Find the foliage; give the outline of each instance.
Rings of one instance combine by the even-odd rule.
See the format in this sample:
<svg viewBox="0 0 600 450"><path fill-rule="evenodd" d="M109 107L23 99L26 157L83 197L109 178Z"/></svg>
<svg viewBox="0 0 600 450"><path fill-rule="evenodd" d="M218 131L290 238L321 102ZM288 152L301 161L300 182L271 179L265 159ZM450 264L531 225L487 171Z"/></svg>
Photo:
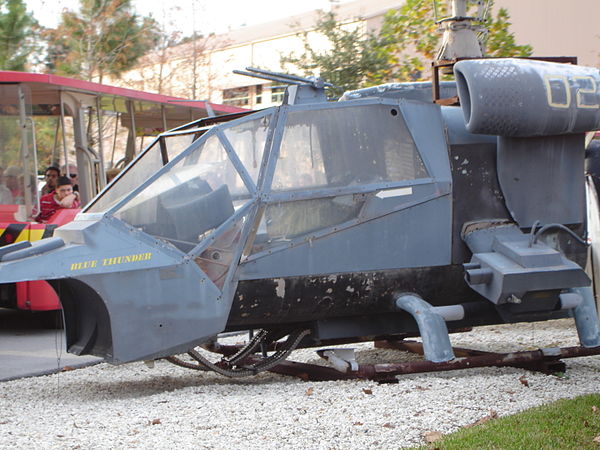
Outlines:
<svg viewBox="0 0 600 450"><path fill-rule="evenodd" d="M386 56L379 51L380 43L378 38L372 34L366 33L359 28L344 27L337 21L334 12L320 12L319 18L316 25L316 31L329 40L329 49L325 51L317 51L310 46L308 33L303 33L303 53L299 55L293 53L281 58L281 64L284 69L286 65L292 65L301 70L306 77L318 73L321 78L337 86L331 93L335 96L341 95L344 91L381 83L384 75L391 70Z"/></svg>
<svg viewBox="0 0 600 450"><path fill-rule="evenodd" d="M139 17L133 10L130 0L80 0L80 7L78 12L68 10L62 13L60 25L56 29L47 31L48 45L48 55L47 66L51 72L88 80L97 77L100 82L105 74L118 77L120 73L134 67L139 58L156 45L159 35L157 24L151 17Z"/></svg>
<svg viewBox="0 0 600 450"><path fill-rule="evenodd" d="M292 65L309 75L317 73L325 80L339 86L338 95L345 90L365 87L383 82L427 79L431 76L428 70L430 63L435 57L441 41L441 36L434 18L433 3L429 0L406 0L405 4L400 8L387 12L379 35L364 33L358 28L350 29L337 21L334 12L325 13L321 12L315 30L329 40L328 51L317 51L311 47L307 33L303 34L304 51L301 55L291 54L281 58L282 67ZM488 18L486 25L489 31L485 44L487 49L486 55L494 57L521 56L529 56L532 52L532 46L516 44L514 36L510 31L510 17L506 9L500 8L495 17ZM443 16L448 15L448 6L438 4L438 13Z"/></svg>
<svg viewBox="0 0 600 450"><path fill-rule="evenodd" d="M524 56L531 56L533 49L530 45L516 45L514 34L510 33L509 28L511 24L509 20L510 18L508 11L502 7L498 12L495 19L490 21L488 25L489 33L489 37L486 42L486 54L490 56L499 57Z"/></svg>
<svg viewBox="0 0 600 450"><path fill-rule="evenodd" d="M440 44L441 36L435 23L433 2L429 0L407 0L401 8L386 13L380 36L383 45L382 52L387 55L389 61L394 67L393 78L401 80L417 80L429 78L430 74L427 70L430 62L435 56ZM490 17L485 24L489 32L485 41L486 55L491 57L530 56L533 50L530 45L517 45L514 36L509 30L511 23L509 14L506 9L502 8L497 11L496 17ZM444 5L438 5L438 14L444 17L448 15L448 7Z"/></svg>
<svg viewBox="0 0 600 450"><path fill-rule="evenodd" d="M37 21L33 18L32 14L27 12L25 4L23 0L0 0L0 69L5 70L11 70L24 71L28 57L32 52L35 47L34 39L37 28Z"/></svg>
<svg viewBox="0 0 600 450"><path fill-rule="evenodd" d="M21 151L21 130L18 116L0 116L0 167L5 168L12 166L22 166ZM46 167L52 163L52 153L58 117L46 117L34 116L35 132L38 166L36 170L40 172ZM32 134L28 133L30 146L32 143Z"/></svg>
<svg viewBox="0 0 600 450"><path fill-rule="evenodd" d="M144 83L151 81L153 85L151 88L160 94L164 94L166 85L171 84L171 79L175 72L166 70L168 64L170 59L170 54L169 50L182 43L181 36L181 32L177 31L168 32L167 27L171 28L175 26L171 18L167 16L167 11L163 9L163 14L158 36L156 41L155 50L155 54L151 57L156 60L158 68L154 70L152 74L148 78L148 74L144 74ZM179 6L173 9L180 9Z"/></svg>
<svg viewBox="0 0 600 450"><path fill-rule="evenodd" d="M37 170L41 172L48 166L56 163L57 161L52 161L52 153L55 142L55 138L58 138L59 149L58 150L57 159L60 159L62 151L62 131L57 126L60 117L56 116L47 117L43 116L34 116L33 118L35 125L36 138L37 156L38 165Z"/></svg>
<svg viewBox="0 0 600 450"><path fill-rule="evenodd" d="M592 394L573 399L563 400L550 404L528 410L522 413L494 420L485 421L482 425L466 428L433 443L431 447L442 450L463 449L467 448L478 449L536 449L540 448L557 449L596 449L600 444L600 394Z"/></svg>
<svg viewBox="0 0 600 450"><path fill-rule="evenodd" d="M20 132L18 116L0 116L0 167L4 169L13 165L19 165L20 163L21 133Z"/></svg>

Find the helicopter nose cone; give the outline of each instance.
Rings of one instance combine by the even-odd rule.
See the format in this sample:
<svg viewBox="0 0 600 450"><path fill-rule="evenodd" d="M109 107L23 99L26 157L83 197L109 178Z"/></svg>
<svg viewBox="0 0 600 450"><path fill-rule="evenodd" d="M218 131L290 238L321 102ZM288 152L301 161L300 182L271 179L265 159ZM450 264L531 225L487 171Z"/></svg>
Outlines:
<svg viewBox="0 0 600 450"><path fill-rule="evenodd" d="M62 279L90 273L105 273L135 269L166 266L174 264L182 256L156 246L153 239L142 239L135 233L118 226L117 221L95 220L97 221L75 221L56 230L53 237L34 242L20 242L0 248L0 283L24 281Z"/></svg>
<svg viewBox="0 0 600 450"><path fill-rule="evenodd" d="M90 354L102 357L113 364L145 359L153 359L184 351L223 330L230 308L221 299L221 292L192 260L183 253L165 242L151 237L111 217L88 220L80 218L56 230L54 238L10 248L0 255L0 283L36 280L50 280L59 295L63 309L68 351L77 354Z"/></svg>

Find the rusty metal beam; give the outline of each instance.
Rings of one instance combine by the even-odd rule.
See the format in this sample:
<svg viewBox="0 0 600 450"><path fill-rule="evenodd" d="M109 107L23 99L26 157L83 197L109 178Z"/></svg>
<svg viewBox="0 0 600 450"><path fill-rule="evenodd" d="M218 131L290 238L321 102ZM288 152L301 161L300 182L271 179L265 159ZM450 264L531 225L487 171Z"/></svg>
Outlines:
<svg viewBox="0 0 600 450"><path fill-rule="evenodd" d="M298 377L306 381L323 381L357 379L367 379L382 382L394 382L398 375L453 370L482 367L504 367L508 366L546 373L565 372L566 364L560 359L585 356L600 355L600 347L588 348L579 347L552 348L508 353L494 353L457 347L453 348L456 358L447 362L435 363L427 360L398 363L368 364L361 364L356 371L341 372L333 368L314 364L285 361L270 369L274 373ZM374 341L375 347L400 350L423 355L423 348L421 342L388 339ZM222 345L215 342L205 347L209 350L228 356L235 354L241 346L237 345ZM244 359L243 364L252 364L262 358L255 354ZM269 351L275 351L279 347L277 343L269 345Z"/></svg>
<svg viewBox="0 0 600 450"><path fill-rule="evenodd" d="M472 356L458 357L452 361L437 363L426 361L414 361L402 363L386 364L366 364L360 365L357 371L343 373L331 368L310 364L291 362L287 361L271 369L271 372L295 376L307 381L317 381L355 379L366 379L384 382L394 381L397 375L454 370L481 367L504 367L509 366L550 373L561 372L565 370L565 365L560 359L600 354L600 348L568 347L509 353L490 353L464 349L458 351L476 355Z"/></svg>
<svg viewBox="0 0 600 450"><path fill-rule="evenodd" d="M310 364L291 361L285 361L270 369L269 371L278 374L297 377L305 381L326 381L347 380L359 378L354 373L342 373L333 368L314 364Z"/></svg>
<svg viewBox="0 0 600 450"><path fill-rule="evenodd" d="M422 342L413 341L395 340L379 340L374 342L375 348L383 348L400 350L422 355L424 354ZM467 357L493 354L494 353L470 349L467 349L459 347L453 347L453 350L456 357Z"/></svg>

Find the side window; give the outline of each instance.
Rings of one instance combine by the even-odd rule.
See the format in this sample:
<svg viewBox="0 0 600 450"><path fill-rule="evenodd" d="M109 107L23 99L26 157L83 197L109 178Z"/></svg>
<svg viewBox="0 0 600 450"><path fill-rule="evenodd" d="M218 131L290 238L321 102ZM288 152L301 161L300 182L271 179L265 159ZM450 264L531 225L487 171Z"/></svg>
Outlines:
<svg viewBox="0 0 600 450"><path fill-rule="evenodd" d="M286 123L272 185L272 190L281 192L297 190L344 187L403 181L428 177L426 169L398 108L384 105L368 105L360 107L333 108L316 111L298 111L290 113ZM361 194L345 194L331 197L284 201L268 205L261 220L252 251L259 252L274 244L329 228L356 219L365 203L365 196Z"/></svg>
<svg viewBox="0 0 600 450"><path fill-rule="evenodd" d="M317 111L305 111L291 112L288 118L282 140L279 157L272 187L273 191L326 187L340 187L409 180L427 177L427 172L398 108L384 105L368 105L361 107L334 108Z"/></svg>
<svg viewBox="0 0 600 450"><path fill-rule="evenodd" d="M252 251L255 253L263 250L273 243L283 242L313 232L337 225L356 218L365 202L363 196L350 194L335 197L319 198L276 203L268 205L260 223Z"/></svg>

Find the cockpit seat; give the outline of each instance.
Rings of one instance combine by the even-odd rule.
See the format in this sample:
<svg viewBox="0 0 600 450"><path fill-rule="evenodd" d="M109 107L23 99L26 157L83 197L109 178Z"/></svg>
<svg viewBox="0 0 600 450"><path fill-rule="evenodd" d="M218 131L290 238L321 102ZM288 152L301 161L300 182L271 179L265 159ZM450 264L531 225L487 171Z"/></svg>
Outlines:
<svg viewBox="0 0 600 450"><path fill-rule="evenodd" d="M234 213L234 208L230 193L227 185L223 185L215 190L201 196L187 197L175 200L168 204L162 204L171 222L175 228L175 239L190 242L197 242L200 235L211 229L218 227Z"/></svg>

